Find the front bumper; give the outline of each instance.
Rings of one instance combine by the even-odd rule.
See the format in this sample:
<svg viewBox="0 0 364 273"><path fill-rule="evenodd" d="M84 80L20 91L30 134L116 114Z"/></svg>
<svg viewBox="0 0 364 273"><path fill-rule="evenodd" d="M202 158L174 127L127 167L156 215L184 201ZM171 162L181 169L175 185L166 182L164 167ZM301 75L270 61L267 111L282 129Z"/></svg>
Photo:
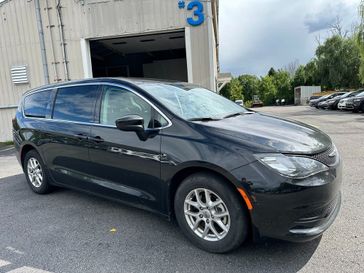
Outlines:
<svg viewBox="0 0 364 273"><path fill-rule="evenodd" d="M347 108L346 107L346 103L339 103L338 105L338 109L342 110L346 110Z"/></svg>
<svg viewBox="0 0 364 273"><path fill-rule="evenodd" d="M292 241L306 241L307 239L311 239L321 235L324 231L328 229L334 221L339 212L341 205L341 193L339 193L337 198L330 204L323 208L321 213L318 215L306 217L296 222L300 225L289 230L289 236ZM316 226L315 223L319 223Z"/></svg>
<svg viewBox="0 0 364 273"><path fill-rule="evenodd" d="M253 208L251 211L251 219L253 227L254 237L268 237L297 242L309 241L321 235L334 221L340 209L341 197L340 193L342 174L342 168L340 160L326 172L320 173L299 181L299 185L294 181L283 177L268 169L263 167L260 162L255 162L249 165L234 171L234 175L250 173L250 177L245 177L241 179L249 185L247 191L253 202Z"/></svg>
<svg viewBox="0 0 364 273"><path fill-rule="evenodd" d="M353 102L347 102L346 105L346 109L349 110L353 110L354 109L354 105Z"/></svg>
<svg viewBox="0 0 364 273"><path fill-rule="evenodd" d="M327 102L318 104L318 108L325 109L326 109L330 106L326 103Z"/></svg>

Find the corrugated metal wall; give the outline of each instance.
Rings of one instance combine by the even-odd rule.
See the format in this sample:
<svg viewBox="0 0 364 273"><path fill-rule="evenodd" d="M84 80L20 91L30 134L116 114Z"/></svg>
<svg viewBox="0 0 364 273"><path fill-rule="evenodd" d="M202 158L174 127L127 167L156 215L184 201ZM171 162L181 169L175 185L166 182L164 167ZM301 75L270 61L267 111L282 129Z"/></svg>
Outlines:
<svg viewBox="0 0 364 273"><path fill-rule="evenodd" d="M43 84L43 73L39 45L39 41L33 2L15 0L11 0L3 3L0 7L0 107L7 106L17 105L18 102L23 92L29 89ZM15 113L15 109L0 109L0 141L11 140L11 120ZM12 83L10 74L11 66L27 65L30 80L28 84L22 84L16 85Z"/></svg>
<svg viewBox="0 0 364 273"><path fill-rule="evenodd" d="M312 96L315 93L321 92L321 87L319 86L298 86L300 87L296 87L294 91L295 93L295 104L304 105L308 104L307 103L308 98ZM297 91L299 88L299 92Z"/></svg>
<svg viewBox="0 0 364 273"><path fill-rule="evenodd" d="M81 49L81 39L108 38L106 37L151 33L179 29L183 29L187 27L186 19L192 15L191 11L177 9L177 0L60 0L63 23L69 75L70 80L80 79L84 77ZM16 104L24 91L44 84L39 39L36 22L34 1L10 0L0 6L0 106ZM202 0L205 10L205 22L199 27L190 27L193 82L213 89L211 77L216 78L217 58L211 58L209 51L209 44L213 43L215 47L214 35L209 34L208 28L212 21L209 16L206 2ZM48 71L51 83L66 80L57 13L57 7L58 0L40 0L41 12L47 56ZM14 65L28 65L30 84L15 85L11 82L10 69ZM6 126L0 134L0 141L11 139L11 121L7 119L10 111L13 116L14 110L0 110L1 120L0 126Z"/></svg>

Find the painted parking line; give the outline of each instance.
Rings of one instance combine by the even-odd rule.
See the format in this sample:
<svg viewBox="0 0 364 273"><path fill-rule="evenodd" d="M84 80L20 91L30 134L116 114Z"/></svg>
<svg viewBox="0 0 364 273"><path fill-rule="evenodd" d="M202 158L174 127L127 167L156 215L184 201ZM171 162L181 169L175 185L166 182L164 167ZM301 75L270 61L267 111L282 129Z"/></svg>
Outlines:
<svg viewBox="0 0 364 273"><path fill-rule="evenodd" d="M11 147L7 148L0 150L0 152L4 152L9 151L15 149L15 147Z"/></svg>
<svg viewBox="0 0 364 273"><path fill-rule="evenodd" d="M7 272L8 273L50 273L52 272L41 270L42 269L31 268L33 267L29 267L23 266L25 267L21 267Z"/></svg>
<svg viewBox="0 0 364 273"><path fill-rule="evenodd" d="M0 268L11 264L10 262L6 261L0 259Z"/></svg>
<svg viewBox="0 0 364 273"><path fill-rule="evenodd" d="M31 267L24 266L16 269L10 270L12 271L7 271L7 273L52 273L52 272L39 269ZM0 259L0 268L10 265L11 265L11 262L10 262L3 260Z"/></svg>

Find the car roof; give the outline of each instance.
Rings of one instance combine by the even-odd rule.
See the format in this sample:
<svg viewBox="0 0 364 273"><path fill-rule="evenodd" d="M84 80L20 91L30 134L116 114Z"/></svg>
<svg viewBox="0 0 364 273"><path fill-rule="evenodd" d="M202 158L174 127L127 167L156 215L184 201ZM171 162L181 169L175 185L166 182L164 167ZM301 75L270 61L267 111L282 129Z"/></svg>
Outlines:
<svg viewBox="0 0 364 273"><path fill-rule="evenodd" d="M60 87L65 87L73 85L82 84L103 83L126 84L132 85L140 87L145 84L162 84L178 86L183 87L198 87L192 84L180 81L168 80L151 79L143 78L124 78L120 77L116 78L108 78L94 78L79 80L74 80L70 81L44 85L27 91L23 94L26 95L38 91L48 89L52 89Z"/></svg>

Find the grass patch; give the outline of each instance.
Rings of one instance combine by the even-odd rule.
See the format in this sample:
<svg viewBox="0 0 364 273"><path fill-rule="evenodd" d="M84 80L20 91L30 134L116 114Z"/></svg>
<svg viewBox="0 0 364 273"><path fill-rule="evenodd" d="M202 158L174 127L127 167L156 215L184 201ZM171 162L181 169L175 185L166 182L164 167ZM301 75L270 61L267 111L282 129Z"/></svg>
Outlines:
<svg viewBox="0 0 364 273"><path fill-rule="evenodd" d="M6 142L0 142L0 148L7 146L14 145L14 142L12 141L8 141Z"/></svg>

